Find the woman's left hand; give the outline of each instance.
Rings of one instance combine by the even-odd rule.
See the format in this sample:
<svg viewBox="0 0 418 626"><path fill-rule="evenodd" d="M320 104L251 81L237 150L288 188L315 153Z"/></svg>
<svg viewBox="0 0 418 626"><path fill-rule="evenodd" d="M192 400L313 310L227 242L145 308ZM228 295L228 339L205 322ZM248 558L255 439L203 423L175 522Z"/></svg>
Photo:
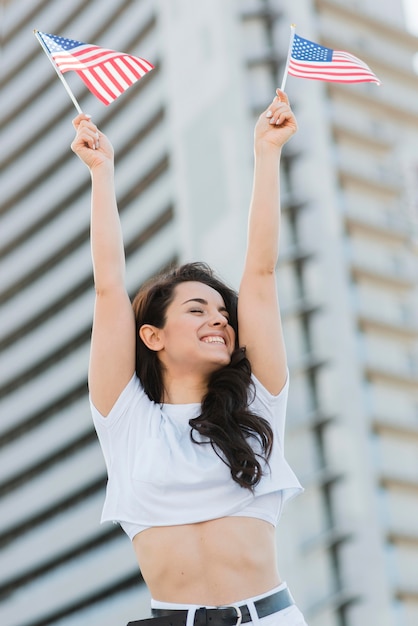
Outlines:
<svg viewBox="0 0 418 626"><path fill-rule="evenodd" d="M255 128L255 148L259 147L264 144L269 144L279 149L284 145L297 130L297 123L294 115L290 107L287 95L279 89L276 89L276 96L269 107L260 115Z"/></svg>

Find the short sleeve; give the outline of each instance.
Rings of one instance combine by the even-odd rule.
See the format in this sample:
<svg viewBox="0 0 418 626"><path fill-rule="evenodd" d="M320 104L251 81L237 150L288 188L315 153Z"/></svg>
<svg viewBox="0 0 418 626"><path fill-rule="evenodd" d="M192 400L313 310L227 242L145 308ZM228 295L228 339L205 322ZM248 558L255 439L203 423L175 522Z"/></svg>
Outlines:
<svg viewBox="0 0 418 626"><path fill-rule="evenodd" d="M109 414L105 417L100 413L94 405L90 395L89 398L90 406L94 424L99 428L110 428L116 425L123 416L133 404L134 398L138 400L138 395L140 396L145 393L136 374L134 374L123 390L113 406Z"/></svg>
<svg viewBox="0 0 418 626"><path fill-rule="evenodd" d="M271 394L253 374L252 378L255 388L255 397L250 407L255 413L268 420L273 429L278 435L282 448L284 438L286 415L289 386L289 373L287 370L287 376L286 381L280 392L276 395Z"/></svg>

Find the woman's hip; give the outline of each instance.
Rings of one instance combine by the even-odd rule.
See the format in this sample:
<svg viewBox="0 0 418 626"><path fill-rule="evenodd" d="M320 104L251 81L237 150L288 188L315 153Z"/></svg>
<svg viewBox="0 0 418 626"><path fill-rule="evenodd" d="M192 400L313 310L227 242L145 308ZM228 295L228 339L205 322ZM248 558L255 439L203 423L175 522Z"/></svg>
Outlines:
<svg viewBox="0 0 418 626"><path fill-rule="evenodd" d="M186 604L175 604L151 600L152 618L130 622L127 626L240 626L244 623L248 626L307 626L302 614L295 604L285 582L281 585L261 595L245 599L228 606L217 607Z"/></svg>

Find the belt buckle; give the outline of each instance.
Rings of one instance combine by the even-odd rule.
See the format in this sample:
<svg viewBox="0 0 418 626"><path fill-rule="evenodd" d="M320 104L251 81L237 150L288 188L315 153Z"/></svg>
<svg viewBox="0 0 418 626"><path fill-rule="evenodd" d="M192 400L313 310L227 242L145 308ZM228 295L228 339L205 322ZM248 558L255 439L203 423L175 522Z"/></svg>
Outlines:
<svg viewBox="0 0 418 626"><path fill-rule="evenodd" d="M231 608L235 609L235 610L237 614L237 621L235 625L236 626L240 626L242 621L242 613L240 607L236 605L221 605L223 606L219 606L215 607L218 609L222 609Z"/></svg>

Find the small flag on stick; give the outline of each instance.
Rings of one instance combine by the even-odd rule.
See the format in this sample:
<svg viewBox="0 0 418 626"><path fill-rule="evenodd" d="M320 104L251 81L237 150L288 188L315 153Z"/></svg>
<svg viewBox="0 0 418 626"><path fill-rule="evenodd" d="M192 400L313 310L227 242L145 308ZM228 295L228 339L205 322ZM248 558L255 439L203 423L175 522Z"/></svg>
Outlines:
<svg viewBox="0 0 418 626"><path fill-rule="evenodd" d="M123 53L59 36L38 31L34 31L43 48L58 69L61 75L71 70L77 73L91 92L102 102L107 106L143 76L154 68L153 64L142 58L136 57Z"/></svg>
<svg viewBox="0 0 418 626"><path fill-rule="evenodd" d="M325 47L316 43L298 36L294 31L295 27L292 25L290 46L283 82L284 84L288 74L296 77L326 81L352 83L371 82L381 85L380 81L366 63L350 53Z"/></svg>

